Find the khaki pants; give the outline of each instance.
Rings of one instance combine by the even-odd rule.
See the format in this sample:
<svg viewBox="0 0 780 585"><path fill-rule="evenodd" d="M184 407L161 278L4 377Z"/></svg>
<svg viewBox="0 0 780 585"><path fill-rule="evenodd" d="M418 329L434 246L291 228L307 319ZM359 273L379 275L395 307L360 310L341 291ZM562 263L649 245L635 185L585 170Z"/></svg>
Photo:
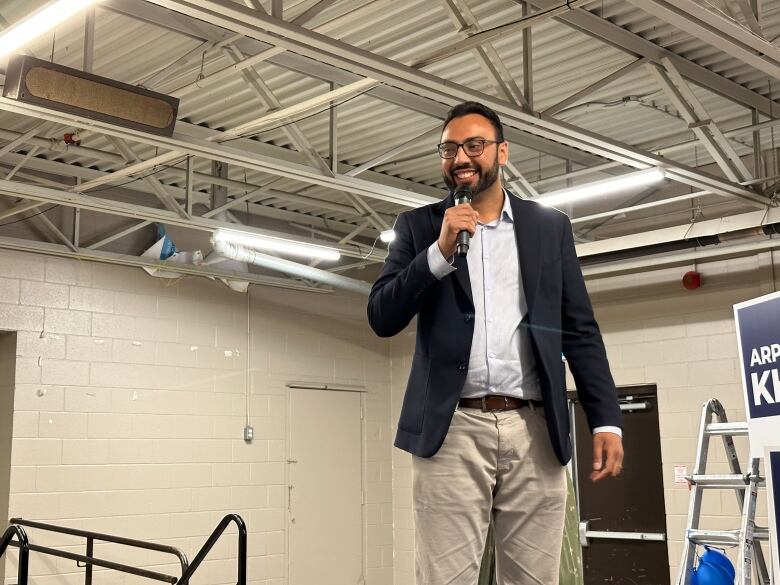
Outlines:
<svg viewBox="0 0 780 585"><path fill-rule="evenodd" d="M494 523L497 578L498 585L557 585L567 493L565 471L554 455L541 408L524 407L516 410L489 412L467 408L456 410L449 430L441 449L431 458L413 457L416 546L416 585L476 585L491 514Z"/></svg>

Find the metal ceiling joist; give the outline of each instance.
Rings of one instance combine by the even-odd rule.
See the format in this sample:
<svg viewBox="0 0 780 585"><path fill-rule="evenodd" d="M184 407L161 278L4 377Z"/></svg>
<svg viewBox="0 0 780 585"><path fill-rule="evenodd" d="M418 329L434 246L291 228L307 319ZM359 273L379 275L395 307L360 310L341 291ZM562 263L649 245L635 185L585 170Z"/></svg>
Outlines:
<svg viewBox="0 0 780 585"><path fill-rule="evenodd" d="M411 66L420 68L467 50L474 49L492 41L527 29L536 24L566 12L570 9L583 5L594 0L570 0L564 4L543 12L532 13L516 21L502 26L498 26L486 31L475 33L464 40L458 41L418 58Z"/></svg>
<svg viewBox="0 0 780 585"><path fill-rule="evenodd" d="M250 214L286 222L300 222L312 226L327 227L333 231L347 233L354 228L354 224L300 212L281 209L264 204L250 204L248 210ZM25 167L41 172L66 176L70 175L88 180L106 174L100 171L32 157L27 163ZM277 199L296 201L309 207L320 206L324 208L333 207L332 211L340 213L355 213L351 207L325 202L302 196L289 195L285 192L269 189L266 194ZM30 184L40 183L45 186L66 191L69 186L49 181L28 173L18 172L17 176L22 177ZM146 189L140 188L141 182L134 182L123 187L152 198ZM201 217L208 218L214 213L231 209L236 200L232 200L225 205L224 209L212 210L205 213ZM205 204L208 198L207 194L197 193L196 203ZM253 188L249 184L232 181L225 181L230 186L243 185L242 189ZM24 158L20 155L12 154L5 157L12 163ZM181 194L183 190L168 185L168 190L175 194ZM135 211L130 211L126 217L131 220L137 217ZM238 204L246 204L246 200L239 198ZM205 177L200 172L196 174ZM217 181L212 176L211 181ZM314 201L319 202L315 206Z"/></svg>
<svg viewBox="0 0 780 585"><path fill-rule="evenodd" d="M160 181L154 176L143 176L143 180L150 188L163 204L167 208L184 218L188 217L187 212L181 207L176 199ZM117 137L109 136L111 142L122 156L130 163L134 164L141 161L130 145L125 141Z"/></svg>
<svg viewBox="0 0 780 585"><path fill-rule="evenodd" d="M670 51L586 10L574 9L559 15L557 19L588 35L629 53L637 57L645 57L658 63L663 56L671 59L684 77L697 85L728 99L757 110L764 115L772 117L774 112L780 105L776 102L772 105L771 100L727 78ZM529 0L530 3L540 9L549 9L560 6L560 0Z"/></svg>
<svg viewBox="0 0 780 585"><path fill-rule="evenodd" d="M776 79L780 79L780 51L769 42L731 20L705 8L691 0L676 0L669 2L662 0L627 0L632 4L650 14L706 42L732 56Z"/></svg>
<svg viewBox="0 0 780 585"><path fill-rule="evenodd" d="M624 76L643 64L647 63L647 58L640 58L631 62L610 74L580 90L561 101L545 109L542 113L542 115L552 116L558 112L574 104L586 96L608 85L614 81Z"/></svg>
<svg viewBox="0 0 780 585"><path fill-rule="evenodd" d="M24 115L52 120L81 127L90 127L102 133L127 138L174 151L112 173L110 177L91 181L92 186L107 184L149 168L183 158L188 154L208 159L219 160L242 167L322 186L412 207L435 202L440 199L384 185L355 177L340 175L332 177L308 166L253 153L245 149L201 139L185 134L191 125L177 123L177 130L172 137L160 137L98 121L54 111L0 97L0 109ZM199 136L212 137L220 133L201 128L193 127L192 132Z"/></svg>
<svg viewBox="0 0 780 585"><path fill-rule="evenodd" d="M492 44L487 40L481 45L477 45L472 48L478 60L490 83L496 87L507 101L513 101L531 111L531 109L522 92L517 85ZM455 4L455 0L441 0L442 4L459 31L470 30L479 30L479 23L465 3L461 9Z"/></svg>
<svg viewBox="0 0 780 585"><path fill-rule="evenodd" d="M664 167L669 178L726 196L739 197L759 206L765 205L766 199L745 188L615 141L566 123L518 112L516 105L470 89L331 38L248 9L225 0L148 0L171 10L221 26L226 29L260 41L275 44L317 60L341 67L400 89L417 93L451 105L465 99L477 99L497 111L507 125L615 160L635 168Z"/></svg>
<svg viewBox="0 0 780 585"><path fill-rule="evenodd" d="M186 219L171 211L92 197L44 187L0 179L0 195L17 198L27 199L90 211L163 223L201 231L212 232L219 228L236 229L249 233L290 239L290 235L233 223L200 217ZM334 246L330 244L322 244L338 248L342 255L364 259L362 252L356 252L353 248ZM369 257L379 261L383 259L383 254L375 253ZM312 243L306 240L301 240L306 243Z"/></svg>
<svg viewBox="0 0 780 585"><path fill-rule="evenodd" d="M215 46L227 44L230 37L223 29L203 24L196 32L179 16L159 6L136 0L103 0L101 7L129 17L165 28L173 32L201 40L206 39ZM328 82L334 82L340 85L347 85L363 78L348 70L287 51L266 59L271 64ZM597 164L600 159L586 152L507 126L505 134L507 139L530 149L588 166ZM389 86L378 86L370 93L373 97L413 111L443 120L450 108L446 103ZM237 43L246 53L267 51L269 47L268 43L246 38Z"/></svg>
<svg viewBox="0 0 780 585"><path fill-rule="evenodd" d="M737 182L751 180L752 176L740 158L699 101L677 71L671 61L664 58L663 62L665 69L654 63L648 64L648 69L674 106L726 176L733 181Z"/></svg>

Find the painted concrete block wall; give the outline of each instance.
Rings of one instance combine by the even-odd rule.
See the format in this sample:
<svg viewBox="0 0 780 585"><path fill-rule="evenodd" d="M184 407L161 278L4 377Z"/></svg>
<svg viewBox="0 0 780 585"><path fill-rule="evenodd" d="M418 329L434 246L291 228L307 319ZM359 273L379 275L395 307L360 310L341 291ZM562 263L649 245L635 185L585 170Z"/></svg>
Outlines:
<svg viewBox="0 0 780 585"><path fill-rule="evenodd" d="M15 334L0 334L0 518L7 517L9 504L11 450L12 442L12 424L13 420L12 411L15 372L16 340ZM0 575L4 575L5 555L0 560Z"/></svg>
<svg viewBox="0 0 780 585"><path fill-rule="evenodd" d="M388 585L392 580L392 508L388 344L373 337L365 322L364 298L253 288L250 300L218 283L194 278L175 282L151 278L140 270L16 253L0 254L0 329L18 331L9 514L180 546L191 559L224 514L238 511L249 524L249 578L253 585L286 584L286 440L287 434L286 383L295 380L363 385L366 389L366 428L368 549L367 585ZM214 549L195 584L235 583L235 537L226 538ZM83 571L70 562L36 556L32 570L35 585L83 583ZM152 553L121 551L104 545L97 551L119 561L153 566L157 570L177 570L168 559ZM82 540L33 534L36 541L83 553ZM136 578L101 572L100 583L136 583ZM242 440L247 408L256 436L250 445ZM7 583L15 582L15 562L9 562Z"/></svg>
<svg viewBox="0 0 780 585"><path fill-rule="evenodd" d="M773 258L766 254L698 266L704 276L704 286L696 291L685 291L679 282L687 267L589 281L588 286L605 341L613 374L618 385L656 384L658 388L659 413L670 569L672 579L676 576L684 533L689 493L686 486L674 483L674 466L687 466L690 470L694 464L701 405L708 398L717 397L724 405L730 420L745 420L732 304L775 291ZM411 488L411 457L395 449L393 453L396 558L395 585L414 584L414 534ZM414 331L411 327L392 340L392 424L396 424L413 352ZM733 491L706 494L703 504L702 528L737 528L739 511ZM712 442L710 472L727 472L725 453L720 443ZM746 440L737 438L740 457L746 456ZM765 499L759 507L759 522L766 514ZM625 465L643 465L641 461L629 461Z"/></svg>

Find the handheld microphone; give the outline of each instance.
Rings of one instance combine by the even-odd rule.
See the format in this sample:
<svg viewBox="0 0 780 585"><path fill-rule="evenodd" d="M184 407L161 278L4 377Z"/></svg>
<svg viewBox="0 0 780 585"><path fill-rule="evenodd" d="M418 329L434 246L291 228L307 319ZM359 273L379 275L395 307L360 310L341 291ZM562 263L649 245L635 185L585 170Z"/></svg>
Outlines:
<svg viewBox="0 0 780 585"><path fill-rule="evenodd" d="M461 230L458 234L456 242L456 252L458 256L464 257L467 255L470 243L471 234L466 230ZM470 185L459 185L455 190L453 194L454 200L456 205L467 203L471 204L472 198L472 193Z"/></svg>

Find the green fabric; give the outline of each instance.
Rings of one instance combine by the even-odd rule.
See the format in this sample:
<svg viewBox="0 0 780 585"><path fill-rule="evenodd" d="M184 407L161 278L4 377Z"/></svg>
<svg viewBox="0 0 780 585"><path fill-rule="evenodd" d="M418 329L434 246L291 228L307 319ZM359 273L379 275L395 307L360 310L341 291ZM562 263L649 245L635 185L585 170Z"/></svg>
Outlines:
<svg viewBox="0 0 780 585"><path fill-rule="evenodd" d="M567 470L567 486L568 490L566 506L566 511L559 577L559 585L583 585L584 581L581 569L581 552L578 528L579 519L576 506L576 501L572 479ZM496 585L494 541L492 524L491 522L481 564L478 585Z"/></svg>

